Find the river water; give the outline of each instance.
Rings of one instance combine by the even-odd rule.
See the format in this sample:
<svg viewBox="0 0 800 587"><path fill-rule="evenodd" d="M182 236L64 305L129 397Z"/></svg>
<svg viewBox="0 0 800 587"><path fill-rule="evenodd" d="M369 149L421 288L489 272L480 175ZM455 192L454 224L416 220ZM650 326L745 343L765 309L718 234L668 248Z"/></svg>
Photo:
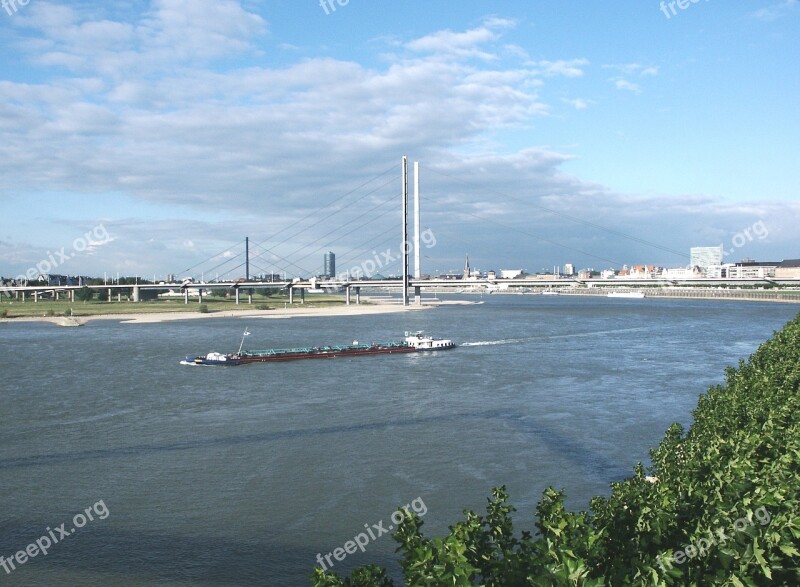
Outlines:
<svg viewBox="0 0 800 587"><path fill-rule="evenodd" d="M0 585L172 586L305 585L317 560L375 527L389 528L396 507L414 503L430 535L442 535L466 508L482 511L493 486L506 484L516 508L516 528L534 530L534 506L547 485L567 490L569 507L585 510L592 495L608 494L610 482L627 476L673 421L689 424L698 396L796 314L798 306L765 303L504 295L458 298L482 303L389 315L275 320L235 318L135 325L96 320L81 328L14 322L0 325L0 554L16 566L10 573L0 566ZM183 355L236 349L245 326L253 333L245 341L251 349L400 339L405 330L421 330L456 340L461 348L437 353L251 365L231 368L180 366ZM388 566L397 578L393 538L375 529L364 550L329 559L341 573L369 562ZM22 564L13 556L45 536L52 542L45 555L39 550Z"/></svg>

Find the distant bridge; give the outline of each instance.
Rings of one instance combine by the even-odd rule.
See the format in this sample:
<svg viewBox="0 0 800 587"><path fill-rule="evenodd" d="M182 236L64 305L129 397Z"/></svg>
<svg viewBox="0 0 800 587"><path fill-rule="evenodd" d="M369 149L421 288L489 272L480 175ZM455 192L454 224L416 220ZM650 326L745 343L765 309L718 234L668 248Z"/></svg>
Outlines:
<svg viewBox="0 0 800 587"><path fill-rule="evenodd" d="M610 279L584 279L551 277L546 279L537 278L519 279L420 279L410 278L405 286L402 279L368 280L322 280L316 279L273 282L235 281L206 283L196 282L178 282L170 283L77 285L67 286L37 285L0 287L0 298L5 295L24 302L30 297L36 303L45 295L51 295L57 300L62 295L74 302L76 291L86 288L95 291L107 291L109 302L114 302L114 292L118 301L122 301L122 290L131 290L131 302L140 302L142 290L170 290L181 293L187 305L193 297L201 304L208 291L224 289L234 291L236 305L241 303L242 292L246 292L248 303L252 303L252 290L288 290L289 302L294 304L296 293L303 304L305 300L305 293L309 291L344 291L347 305L351 303L354 293L356 303L360 303L361 289L376 289L404 291L413 290L415 303L420 305L422 290L444 290L486 292L517 290L524 288L572 291L579 289L604 288L643 288L664 287L687 288L697 287L712 288L770 287L785 288L800 291L800 278L724 279L687 279L683 280L618 278Z"/></svg>
<svg viewBox="0 0 800 587"><path fill-rule="evenodd" d="M294 303L295 293L299 294L301 304L305 302L305 293L311 290L344 291L347 305L351 303L351 294L355 293L356 303L360 303L361 289L387 289L400 291L403 305L410 305L412 289L415 303L420 305L422 290L467 290L471 292L511 291L521 288L556 289L564 291L581 292L598 291L591 288L688 288L730 288L752 287L789 288L800 293L800 278L757 278L741 279L695 278L687 279L641 278L585 279L558 276L521 279L461 279L421 278L420 258L421 242L419 175L418 163L414 163L413 225L414 229L413 242L409 237L409 218L408 161L405 155L402 159L402 179L401 222L402 244L400 258L402 266L402 277L395 279L349 279L325 278L299 279L267 282L250 280L249 238L245 238L245 281L215 281L210 283L189 281L166 283L82 285L50 285L0 286L0 300L4 294L24 302L30 295L36 303L44 295L49 294L58 300L63 293L74 303L76 291L86 287L92 290L107 290L107 300L112 303L116 291L117 302L122 301L122 291L131 290L131 302L141 302L141 292L147 290L173 290L182 295L186 304L195 296L201 304L206 291L218 289L234 290L236 304L240 304L242 291L247 292L247 302L252 304L252 291L259 289L284 289L288 291L289 303ZM409 249L413 243L414 269L410 270Z"/></svg>

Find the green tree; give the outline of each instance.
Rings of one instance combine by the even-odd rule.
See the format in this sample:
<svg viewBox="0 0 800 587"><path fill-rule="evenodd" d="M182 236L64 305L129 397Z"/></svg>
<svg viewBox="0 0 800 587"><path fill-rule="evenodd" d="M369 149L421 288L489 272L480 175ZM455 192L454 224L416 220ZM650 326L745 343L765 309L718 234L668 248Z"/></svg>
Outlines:
<svg viewBox="0 0 800 587"><path fill-rule="evenodd" d="M75 299L81 301L86 302L91 301L94 296L94 291L86 286L83 287L75 291Z"/></svg>

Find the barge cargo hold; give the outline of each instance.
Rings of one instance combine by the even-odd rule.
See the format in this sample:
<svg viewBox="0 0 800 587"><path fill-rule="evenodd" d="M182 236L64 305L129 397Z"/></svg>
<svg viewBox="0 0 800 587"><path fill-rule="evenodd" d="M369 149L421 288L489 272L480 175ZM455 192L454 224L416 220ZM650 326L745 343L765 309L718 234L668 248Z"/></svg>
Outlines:
<svg viewBox="0 0 800 587"><path fill-rule="evenodd" d="M251 363L287 361L310 359L329 359L341 357L393 354L401 354L452 349L456 347L453 341L426 336L421 332L407 333L402 341L388 342L375 342L367 344L360 344L356 341L349 345L333 345L297 348L242 351L241 344L239 351L227 354L212 352L204 356L192 357L187 356L181 363L185 365L234 366Z"/></svg>

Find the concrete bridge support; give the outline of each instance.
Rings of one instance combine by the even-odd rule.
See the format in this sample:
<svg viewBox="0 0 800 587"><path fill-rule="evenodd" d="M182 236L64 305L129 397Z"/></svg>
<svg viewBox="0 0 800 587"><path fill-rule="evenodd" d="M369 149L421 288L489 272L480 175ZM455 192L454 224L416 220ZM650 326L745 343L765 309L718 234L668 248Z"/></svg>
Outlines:
<svg viewBox="0 0 800 587"><path fill-rule="evenodd" d="M140 302L140 289L138 286L134 286L133 289L133 302L136 303Z"/></svg>

